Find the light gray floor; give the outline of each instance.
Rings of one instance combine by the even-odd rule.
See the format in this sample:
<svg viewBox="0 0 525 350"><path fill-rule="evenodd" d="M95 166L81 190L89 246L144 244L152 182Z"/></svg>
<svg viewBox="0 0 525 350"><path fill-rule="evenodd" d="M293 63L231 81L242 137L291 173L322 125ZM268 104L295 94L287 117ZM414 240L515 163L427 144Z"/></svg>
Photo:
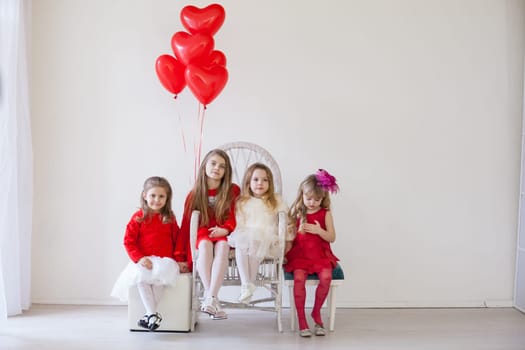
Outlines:
<svg viewBox="0 0 525 350"><path fill-rule="evenodd" d="M432 350L436 349L451 350L525 350L525 314L511 308L457 309L337 309L336 331L324 337L301 338L289 329L290 315L288 308L284 312L285 331L281 334L277 331L274 313L252 310L228 310L229 320L216 321L201 316L195 333L178 333L128 332L127 327L127 308L122 306L89 306L33 305L30 311L8 319L6 328L0 330L0 350L29 349L55 350L98 349L155 350L243 349L254 350L268 349L305 350L311 349L408 350Z"/></svg>

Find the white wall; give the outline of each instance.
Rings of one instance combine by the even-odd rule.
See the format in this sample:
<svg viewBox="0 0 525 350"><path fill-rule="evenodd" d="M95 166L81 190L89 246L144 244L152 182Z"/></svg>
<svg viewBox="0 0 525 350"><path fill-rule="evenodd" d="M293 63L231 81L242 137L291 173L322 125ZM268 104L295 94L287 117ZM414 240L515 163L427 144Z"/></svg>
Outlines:
<svg viewBox="0 0 525 350"><path fill-rule="evenodd" d="M289 203L294 199L299 181L321 166L338 177L342 191L332 199L338 237L333 246L345 269L347 280L338 295L338 307L412 306L507 306L512 305L514 276L520 156L524 26L524 1L468 0L369 0L337 1L225 0L226 21L215 37L216 47L227 55L230 78L222 94L207 107L204 129L203 152L229 141L254 141L269 150L280 164L284 179L284 195ZM174 205L178 218L193 175L193 151L183 149L181 132L189 139L196 131L198 104L187 88L176 101L162 88L153 68L158 55L170 52L171 35L183 29L178 13L189 2L169 0L92 0L42 0L33 2L32 113L35 171L32 298L33 302L107 304L116 302L108 296L114 281L128 260L122 244L125 225L137 206L143 179L154 174L168 177L175 189ZM199 1L191 3L203 7L209 2Z"/></svg>

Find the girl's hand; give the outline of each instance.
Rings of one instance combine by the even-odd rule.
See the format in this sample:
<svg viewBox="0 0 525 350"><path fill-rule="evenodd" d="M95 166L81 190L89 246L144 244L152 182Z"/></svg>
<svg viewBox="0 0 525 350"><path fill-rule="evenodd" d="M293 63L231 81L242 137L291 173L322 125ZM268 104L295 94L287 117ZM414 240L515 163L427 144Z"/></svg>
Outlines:
<svg viewBox="0 0 525 350"><path fill-rule="evenodd" d="M229 232L226 229L215 226L216 227L209 228L209 237L211 238L215 238L220 237L227 236Z"/></svg>
<svg viewBox="0 0 525 350"><path fill-rule="evenodd" d="M185 273L189 272L189 268L187 263L185 262L177 262L178 266L179 266L179 270L181 273Z"/></svg>
<svg viewBox="0 0 525 350"><path fill-rule="evenodd" d="M321 227L318 221L315 221L315 224L311 224L305 223L301 225L302 230L305 232L311 233L314 234L321 235L324 231Z"/></svg>
<svg viewBox="0 0 525 350"><path fill-rule="evenodd" d="M138 263L142 266L149 270L153 269L152 268L152 264L151 260L147 257L144 257L140 259Z"/></svg>

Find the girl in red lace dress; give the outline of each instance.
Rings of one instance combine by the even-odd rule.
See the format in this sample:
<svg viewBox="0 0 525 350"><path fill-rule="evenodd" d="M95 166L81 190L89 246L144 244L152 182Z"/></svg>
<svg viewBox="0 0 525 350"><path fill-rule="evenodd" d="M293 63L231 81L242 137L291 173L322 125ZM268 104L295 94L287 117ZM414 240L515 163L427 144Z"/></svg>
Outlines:
<svg viewBox="0 0 525 350"><path fill-rule="evenodd" d="M297 197L289 211L289 229L295 236L294 241L288 241L285 252L287 261L284 269L288 272L292 272L294 276L294 296L298 319L300 336L305 337L310 337L312 333L308 325L305 314L306 287L305 282L308 275L314 273L318 275L319 283L316 289L315 300L311 315L315 323L314 333L319 336L324 336L326 332L321 317L321 308L327 297L332 279L332 270L336 266L338 259L331 250L330 243L334 242L336 237L332 214L330 210L330 192L336 193L338 189L335 178L321 168L316 174L310 175L300 184Z"/></svg>

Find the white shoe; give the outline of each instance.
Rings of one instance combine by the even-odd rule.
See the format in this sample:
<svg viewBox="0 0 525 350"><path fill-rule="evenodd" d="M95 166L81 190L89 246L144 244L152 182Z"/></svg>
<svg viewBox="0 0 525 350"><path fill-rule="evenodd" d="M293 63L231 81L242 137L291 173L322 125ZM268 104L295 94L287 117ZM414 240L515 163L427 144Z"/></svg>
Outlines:
<svg viewBox="0 0 525 350"><path fill-rule="evenodd" d="M242 303L247 304L249 303L254 292L256 288L256 287L253 283L249 283L247 284L241 285L241 292L238 300Z"/></svg>
<svg viewBox="0 0 525 350"><path fill-rule="evenodd" d="M299 331L299 335L302 337L311 337L312 335L312 333L310 329L306 328L307 329L303 329Z"/></svg>
<svg viewBox="0 0 525 350"><path fill-rule="evenodd" d="M315 333L313 333L317 336L325 336L326 334L326 330L322 325L316 324L315 325L315 329L314 327Z"/></svg>

